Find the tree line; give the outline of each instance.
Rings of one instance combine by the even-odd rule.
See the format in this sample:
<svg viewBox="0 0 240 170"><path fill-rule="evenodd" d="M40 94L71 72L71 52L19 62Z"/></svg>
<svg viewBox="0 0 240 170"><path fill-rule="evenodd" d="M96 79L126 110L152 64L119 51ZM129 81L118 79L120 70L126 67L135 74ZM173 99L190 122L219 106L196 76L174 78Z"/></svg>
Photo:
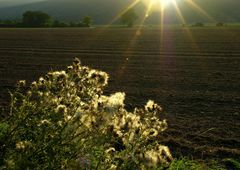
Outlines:
<svg viewBox="0 0 240 170"><path fill-rule="evenodd" d="M90 27L92 23L92 18L89 16L84 16L80 21L76 22L65 22L54 19L48 14L44 12L40 11L27 11L23 13L22 18L21 20L0 20L0 27Z"/></svg>
<svg viewBox="0 0 240 170"><path fill-rule="evenodd" d="M42 11L27 11L23 13L22 18L23 19L17 20L0 20L0 27L90 27L92 23L92 17L88 16L84 16L80 21L76 22L65 22L54 19L48 14ZM123 14L120 18L120 22L128 27L132 27L138 18L137 14L135 13L134 9L131 8Z"/></svg>
<svg viewBox="0 0 240 170"><path fill-rule="evenodd" d="M22 18L21 20L0 20L0 27L51 27L90 27L92 23L92 17L88 16L84 16L80 21L76 22L70 21L72 22L65 22L54 19L48 14L44 12L40 11L27 11L23 13ZM120 22L124 25L128 27L133 27L138 18L138 16L133 8L131 8L128 10L120 16ZM191 25L193 27L205 27L204 23L198 22ZM219 22L215 25L219 27L225 26L227 25L221 22ZM183 28L184 27L188 25L182 24Z"/></svg>

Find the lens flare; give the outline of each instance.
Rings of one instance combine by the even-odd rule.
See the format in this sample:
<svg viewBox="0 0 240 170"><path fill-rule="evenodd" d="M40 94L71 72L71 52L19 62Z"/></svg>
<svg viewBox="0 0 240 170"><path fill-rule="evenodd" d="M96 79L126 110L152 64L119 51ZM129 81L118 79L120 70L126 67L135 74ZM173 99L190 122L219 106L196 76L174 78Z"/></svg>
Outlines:
<svg viewBox="0 0 240 170"><path fill-rule="evenodd" d="M160 33L161 31L160 38L160 48L163 52L169 49L164 48L169 45L166 40L169 35L167 31L168 27L166 27L167 23L172 19L170 13L175 12L177 17L182 25L183 32L187 34L191 41L193 47L196 51L200 51L199 47L192 34L190 27L184 27L188 25L188 24L185 18L183 9L183 5L186 5L191 8L197 13L198 13L212 22L215 22L214 18L213 18L197 3L193 0L128 0L131 2L127 6L120 10L117 14L112 20L106 27L106 28L112 25L116 21L125 13L130 9L134 9L138 13L140 17L138 18L137 25L135 33L132 34L132 38L129 42L128 47L125 51L124 55L128 57L126 59L119 67L119 73L120 77L125 73L128 68L129 63L132 59L134 57L132 49L135 47L136 43L141 36L141 33L145 23L153 13L155 14L159 14L159 19ZM141 12L139 9L139 5L141 6L143 3L145 6Z"/></svg>

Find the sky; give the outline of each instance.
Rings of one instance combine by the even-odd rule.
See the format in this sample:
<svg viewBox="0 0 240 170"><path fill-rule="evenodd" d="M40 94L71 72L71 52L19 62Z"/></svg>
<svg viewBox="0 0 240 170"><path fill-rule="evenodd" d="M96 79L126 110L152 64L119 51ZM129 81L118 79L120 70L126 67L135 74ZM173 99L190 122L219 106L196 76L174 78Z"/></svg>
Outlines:
<svg viewBox="0 0 240 170"><path fill-rule="evenodd" d="M11 6L19 5L27 3L32 3L41 1L45 1L43 0L0 0L0 8Z"/></svg>
<svg viewBox="0 0 240 170"><path fill-rule="evenodd" d="M44 1L42 0L0 0L0 2L1 2L5 1L11 3L9 2L14 3L22 3L29 2L33 2Z"/></svg>

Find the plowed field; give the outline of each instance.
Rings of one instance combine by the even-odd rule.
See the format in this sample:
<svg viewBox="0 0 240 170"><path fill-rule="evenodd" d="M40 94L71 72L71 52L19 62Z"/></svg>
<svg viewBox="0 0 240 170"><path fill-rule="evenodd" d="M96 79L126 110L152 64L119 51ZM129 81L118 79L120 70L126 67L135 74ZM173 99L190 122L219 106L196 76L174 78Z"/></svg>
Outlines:
<svg viewBox="0 0 240 170"><path fill-rule="evenodd" d="M0 106L7 106L9 101L8 90L13 90L17 80L24 79L31 81L50 70L63 69L72 62L74 57L79 57L84 65L103 70L109 73L110 79L106 94L118 91L124 91L127 95L126 102L128 110L138 106L142 106L151 98L161 105L167 114L163 115L168 119L169 127L164 136L163 140L176 155L192 156L196 158L208 158L240 157L240 28L210 28L188 28L167 28L162 31L157 28L146 28L140 31L136 29L112 28L105 29L101 28L83 29L0 29Z"/></svg>

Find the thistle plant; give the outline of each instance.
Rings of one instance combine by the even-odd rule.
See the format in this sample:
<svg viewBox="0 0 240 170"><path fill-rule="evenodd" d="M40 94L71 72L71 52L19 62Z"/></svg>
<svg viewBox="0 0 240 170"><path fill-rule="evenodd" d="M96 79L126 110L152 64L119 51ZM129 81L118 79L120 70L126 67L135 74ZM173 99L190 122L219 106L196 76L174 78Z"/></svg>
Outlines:
<svg viewBox="0 0 240 170"><path fill-rule="evenodd" d="M167 124L166 120L160 120L158 115L162 113L162 108L151 100L149 100L144 108L136 108L131 112L127 111L124 105L125 93L119 92L106 97L102 92L107 85L108 81L108 74L104 72L92 69L83 65L82 67L79 59L75 59L72 65L67 67L65 71L50 72L38 80L33 82L28 88L25 81L19 81L16 91L11 95L12 99L11 110L7 119L0 123L0 152L1 154L0 167L4 169L150 169L168 165L172 161L172 157L168 147L162 145L158 139L162 132L167 129Z"/></svg>

